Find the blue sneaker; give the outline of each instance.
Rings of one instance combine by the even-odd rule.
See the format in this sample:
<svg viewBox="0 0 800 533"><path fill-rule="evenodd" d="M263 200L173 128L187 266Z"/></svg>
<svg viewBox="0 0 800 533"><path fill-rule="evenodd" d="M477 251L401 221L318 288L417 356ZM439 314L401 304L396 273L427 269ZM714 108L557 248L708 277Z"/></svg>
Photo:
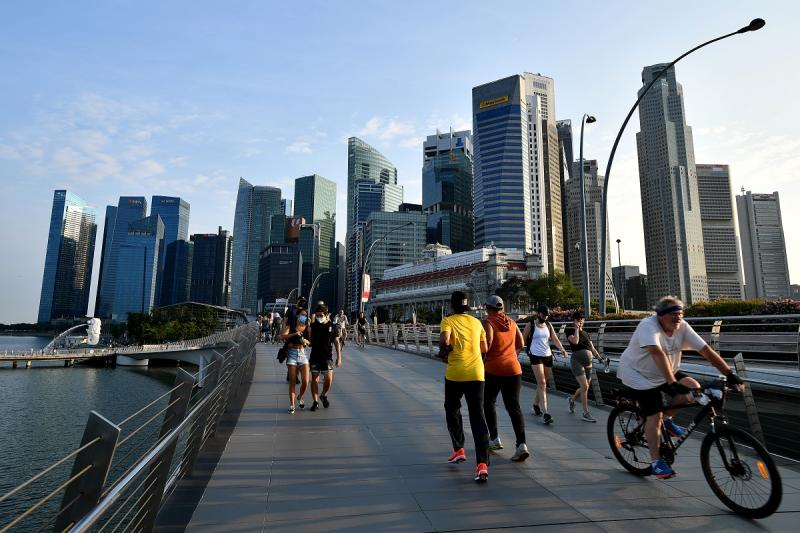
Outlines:
<svg viewBox="0 0 800 533"><path fill-rule="evenodd" d="M671 417L664 417L663 421L664 425L668 432L672 437L681 438L686 434L686 430L682 427L675 423Z"/></svg>
<svg viewBox="0 0 800 533"><path fill-rule="evenodd" d="M661 459L652 462L651 469L652 475L660 479L668 479L676 475L669 465Z"/></svg>

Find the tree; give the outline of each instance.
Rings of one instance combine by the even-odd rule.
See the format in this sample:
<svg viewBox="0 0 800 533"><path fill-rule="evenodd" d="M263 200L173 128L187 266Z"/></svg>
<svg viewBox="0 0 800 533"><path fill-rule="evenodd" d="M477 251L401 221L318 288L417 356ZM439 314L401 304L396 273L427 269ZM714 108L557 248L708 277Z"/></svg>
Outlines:
<svg viewBox="0 0 800 533"><path fill-rule="evenodd" d="M496 294L502 298L506 303L506 307L509 309L527 310L530 306L530 301L528 289L531 280L517 277L513 277L506 280L501 287L496 290Z"/></svg>
<svg viewBox="0 0 800 533"><path fill-rule="evenodd" d="M528 286L528 293L533 303L540 304L545 304L550 307L571 308L575 308L580 307L582 298L580 292L572 283L569 277L562 272L556 271L556 272L545 274L536 279L532 280Z"/></svg>

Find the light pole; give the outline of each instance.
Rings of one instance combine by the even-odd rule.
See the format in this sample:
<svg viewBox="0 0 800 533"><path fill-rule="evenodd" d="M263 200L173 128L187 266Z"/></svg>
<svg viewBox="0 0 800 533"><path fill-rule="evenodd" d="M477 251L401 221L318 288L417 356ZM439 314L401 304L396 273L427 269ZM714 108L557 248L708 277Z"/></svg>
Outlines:
<svg viewBox="0 0 800 533"><path fill-rule="evenodd" d="M626 278L624 269L622 268L621 257L621 251L620 247L621 239L617 238L616 241L618 248L618 260L620 271L621 277L620 282L621 288L620 286L621 306L623 313L625 309L625 290Z"/></svg>
<svg viewBox="0 0 800 533"><path fill-rule="evenodd" d="M329 274L329 272L320 272L315 278L312 284L310 289L308 303L309 301L309 307L311 307L313 300L313 295L314 291L316 288L317 284L322 276Z"/></svg>
<svg viewBox="0 0 800 533"><path fill-rule="evenodd" d="M369 259L374 248L378 243L383 241L393 232L399 229L413 224L413 220L397 226L386 232L383 236L376 240L371 244L364 257L361 270L361 277L360 292L363 292L365 281L366 270ZM359 311L364 313L364 301L359 293Z"/></svg>
<svg viewBox="0 0 800 533"><path fill-rule="evenodd" d="M584 132L584 127L585 123L594 123L597 119L593 116L584 113L581 122L580 145L579 165L580 165L579 183L580 189L580 211L581 243L581 262L583 275L582 279L583 283L583 295L584 315L588 319L591 313L590 302L589 265L588 267L588 245L585 210L586 212L585 187L584 164L583 150Z"/></svg>
<svg viewBox="0 0 800 533"><path fill-rule="evenodd" d="M738 34L756 31L764 27L765 21L760 18L755 18L747 25L736 31L726 34L703 43L693 48L679 56L660 71L643 90L626 116L612 146L606 169L602 198L601 221L602 232L601 245L600 270L599 278L600 284L600 292L603 292L606 271L605 264L607 253L606 241L604 237L607 231L607 216L608 188L611 168L616 150L622 134L636 108L652 86L660 79L662 75L675 65L679 61L690 54L710 44ZM599 303L599 312L601 316L605 315L605 299L601 297Z"/></svg>
<svg viewBox="0 0 800 533"><path fill-rule="evenodd" d="M312 241L312 252L313 252L311 265L311 275L313 276L319 267L319 259L321 239L321 231L320 224L315 222L316 223L305 223L300 225L300 229L307 228L312 228L313 232L313 238L316 239L316 247ZM301 287L302 285L302 279L301 281ZM309 300L309 306L310 304L310 298Z"/></svg>

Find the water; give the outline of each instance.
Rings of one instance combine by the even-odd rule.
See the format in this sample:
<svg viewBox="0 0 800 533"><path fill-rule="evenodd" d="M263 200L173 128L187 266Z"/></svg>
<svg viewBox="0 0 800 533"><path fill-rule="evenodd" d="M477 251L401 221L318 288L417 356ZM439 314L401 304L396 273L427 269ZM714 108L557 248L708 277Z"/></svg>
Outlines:
<svg viewBox="0 0 800 533"><path fill-rule="evenodd" d="M0 368L0 496L79 446L89 412L94 410L113 422L118 422L171 388L174 380L175 368L96 368L80 366L66 368L59 363L35 363L32 369L21 368L13 369L8 364ZM0 504L0 527L46 492L30 492ZM0 350L39 350L51 340L46 337L12 337L0 336ZM56 479L48 478L50 490L59 484ZM134 424L144 422L148 417L130 422ZM54 478L65 475L64 470L54 474ZM70 463L66 468L66 474L71 467Z"/></svg>

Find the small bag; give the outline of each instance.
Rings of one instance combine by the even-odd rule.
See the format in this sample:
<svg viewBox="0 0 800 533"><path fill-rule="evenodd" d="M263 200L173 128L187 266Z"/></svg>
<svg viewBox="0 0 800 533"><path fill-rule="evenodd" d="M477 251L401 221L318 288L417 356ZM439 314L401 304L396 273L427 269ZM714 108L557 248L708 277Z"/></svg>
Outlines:
<svg viewBox="0 0 800 533"><path fill-rule="evenodd" d="M277 355L277 359L279 363L284 363L286 360L288 356L288 344L284 342L284 345L278 350Z"/></svg>

